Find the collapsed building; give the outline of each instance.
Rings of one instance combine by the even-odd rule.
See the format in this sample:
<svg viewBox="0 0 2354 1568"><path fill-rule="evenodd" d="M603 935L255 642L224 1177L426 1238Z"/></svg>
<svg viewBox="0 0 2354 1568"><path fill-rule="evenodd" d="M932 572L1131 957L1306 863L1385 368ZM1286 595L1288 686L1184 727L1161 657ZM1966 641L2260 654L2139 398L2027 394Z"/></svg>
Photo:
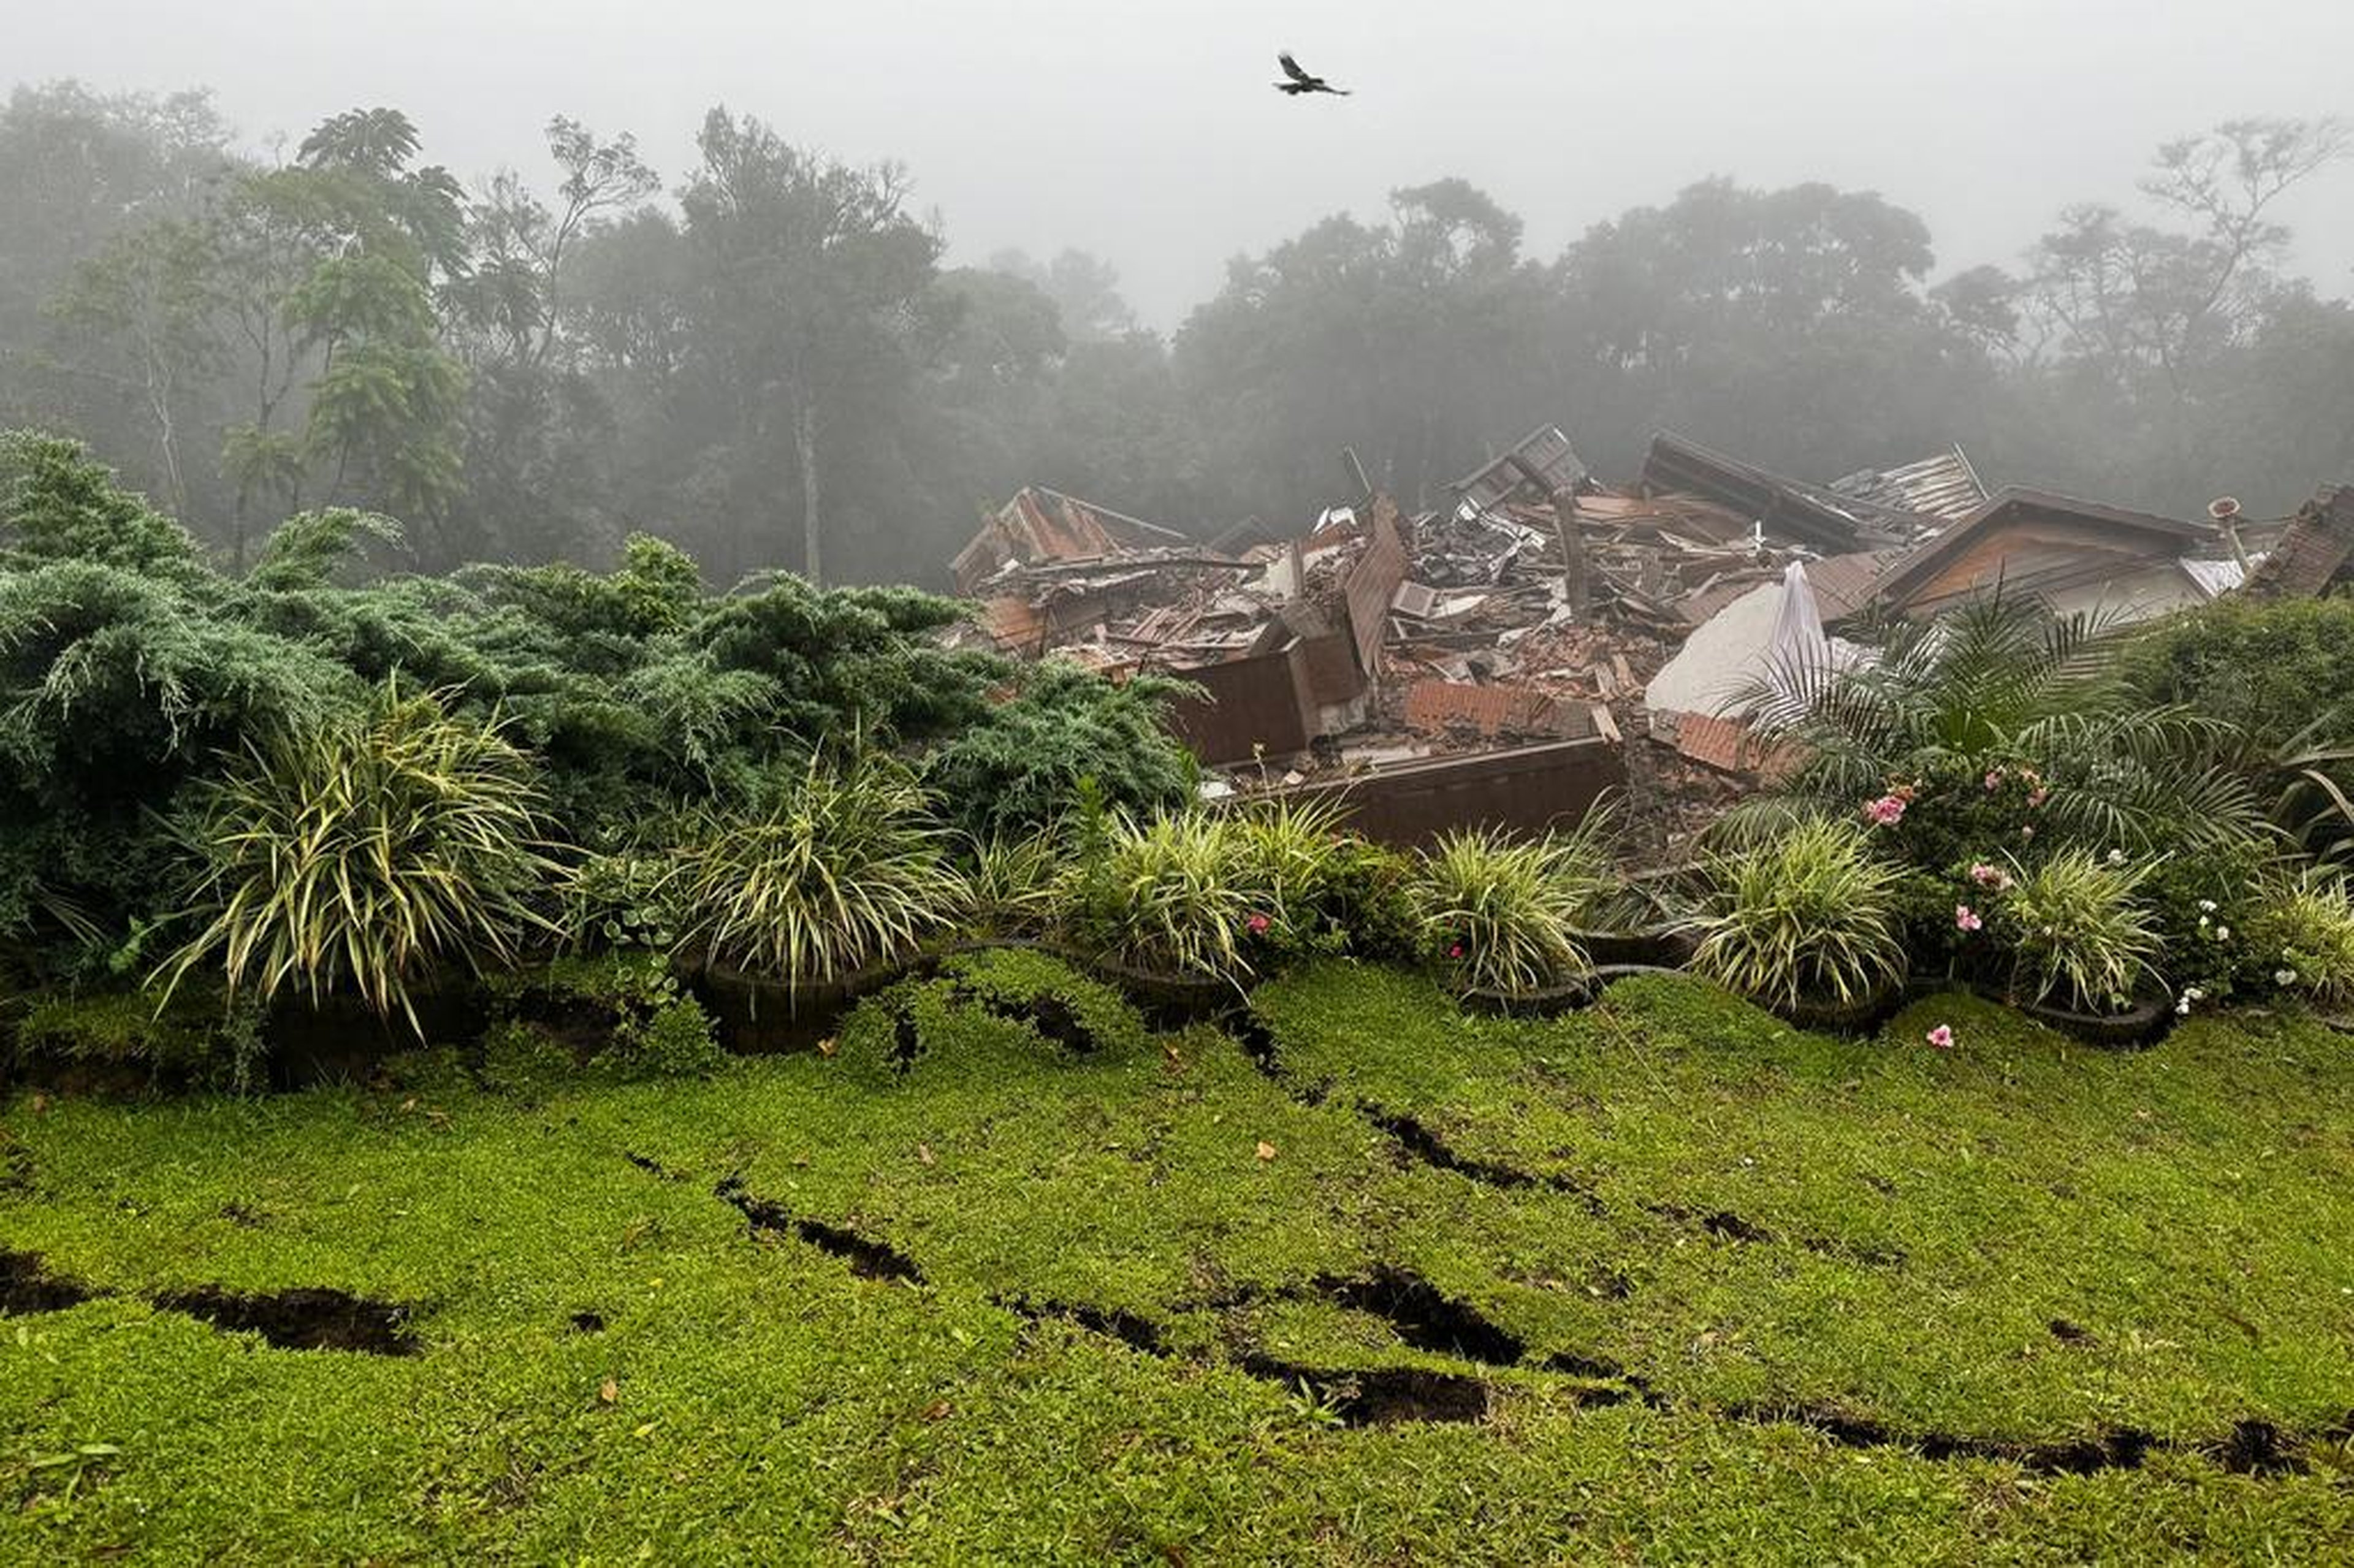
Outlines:
<svg viewBox="0 0 2354 1568"><path fill-rule="evenodd" d="M952 564L959 589L979 606L962 638L1024 658L1067 657L1119 679L1145 672L1182 677L1202 694L1176 704L1172 726L1210 769L1213 796L1343 790L1372 836L1410 842L1468 822L1531 829L1578 816L1603 792L1625 789L1649 852L1674 859L1694 829L1773 763L1744 733L1737 694L1793 634L1838 641L1893 617L1927 617L2005 584L2071 609L2097 602L2127 616L2152 615L2216 597L2265 568L2227 514L2193 524L2017 487L1989 489L1960 449L1820 484L1791 479L1663 430L1631 485L1598 481L1558 426L1543 425L1446 488L1446 503L1411 515L1376 489L1290 535L1247 524L1206 546L1176 530L1034 486L991 516ZM2337 573L2354 556L2354 496L2306 528L2306 572Z"/></svg>

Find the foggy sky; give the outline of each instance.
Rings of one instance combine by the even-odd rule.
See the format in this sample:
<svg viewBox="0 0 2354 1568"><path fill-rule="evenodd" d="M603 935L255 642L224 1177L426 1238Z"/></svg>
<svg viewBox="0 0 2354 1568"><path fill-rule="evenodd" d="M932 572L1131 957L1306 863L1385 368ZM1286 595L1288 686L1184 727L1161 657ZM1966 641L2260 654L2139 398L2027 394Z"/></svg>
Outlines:
<svg viewBox="0 0 2354 1568"><path fill-rule="evenodd" d="M1879 191L1931 221L1942 272L2016 255L2072 199L2132 200L2135 176L2157 142L2235 115L2353 113L2344 65L2354 47L2354 5L2342 0L248 0L210 7L176 0L0 0L0 83L75 77L105 90L215 87L223 110L253 145L356 105L395 105L419 122L429 156L471 180L507 164L548 185L541 126L564 112L603 132L630 129L671 186L691 165L693 129L715 101L766 118L789 138L857 162L896 157L913 172L917 205L938 210L958 261L1017 245L1043 257L1069 243L1108 257L1148 321L1167 328L1219 285L1227 256L1269 245L1336 209L1379 215L1389 188L1460 173L1526 218L1532 252L1548 258L1588 224L1715 173L1763 186L1811 178ZM2339 166L2283 205L2301 240L2296 260L2326 294L2354 294L2354 168ZM1270 90L1279 47L1358 96L1291 101Z"/></svg>

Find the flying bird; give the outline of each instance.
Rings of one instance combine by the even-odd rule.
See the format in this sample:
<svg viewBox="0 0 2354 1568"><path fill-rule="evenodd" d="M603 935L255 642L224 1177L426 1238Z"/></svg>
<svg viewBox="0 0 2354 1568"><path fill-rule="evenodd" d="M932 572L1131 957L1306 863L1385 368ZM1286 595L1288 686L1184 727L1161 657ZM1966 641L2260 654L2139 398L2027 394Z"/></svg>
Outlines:
<svg viewBox="0 0 2354 1568"><path fill-rule="evenodd" d="M1278 54L1278 64L1288 80L1274 84L1277 90L1288 95L1323 93L1343 96L1350 95L1350 90L1335 88L1322 78L1310 74L1299 66L1288 51Z"/></svg>

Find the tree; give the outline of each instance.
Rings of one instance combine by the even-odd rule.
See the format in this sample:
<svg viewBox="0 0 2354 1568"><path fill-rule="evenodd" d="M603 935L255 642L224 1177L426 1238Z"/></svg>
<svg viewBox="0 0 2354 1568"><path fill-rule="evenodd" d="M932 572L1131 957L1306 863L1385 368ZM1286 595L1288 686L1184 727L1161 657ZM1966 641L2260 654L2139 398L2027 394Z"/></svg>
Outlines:
<svg viewBox="0 0 2354 1568"><path fill-rule="evenodd" d="M1055 307L1064 336L1074 344L1107 341L1135 332L1138 324L1131 308L1119 292L1118 271L1110 263L1087 251L1066 248L1044 263L1017 249L1002 249L991 257L988 270L1023 280L1037 288Z"/></svg>
<svg viewBox="0 0 2354 1568"><path fill-rule="evenodd" d="M803 572L813 581L823 580L827 450L851 439L847 422L856 409L904 388L915 367L914 334L941 247L937 235L904 212L905 176L896 166L854 167L793 147L757 120L714 109L697 138L704 163L680 196L693 264L696 351L703 368L740 397L739 436L753 442L789 441L799 482Z"/></svg>

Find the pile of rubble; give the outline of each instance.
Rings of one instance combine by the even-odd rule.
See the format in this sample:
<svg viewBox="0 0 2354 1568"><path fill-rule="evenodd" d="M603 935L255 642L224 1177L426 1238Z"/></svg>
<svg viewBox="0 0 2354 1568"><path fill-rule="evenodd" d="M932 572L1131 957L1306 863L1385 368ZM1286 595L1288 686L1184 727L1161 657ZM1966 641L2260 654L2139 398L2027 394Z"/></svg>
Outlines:
<svg viewBox="0 0 2354 1568"><path fill-rule="evenodd" d="M1067 656L1110 673L1173 673L1203 687L1205 700L1181 704L1173 723L1228 792L1311 788L1410 773L1435 800L1478 774L1525 797L1521 815L1576 810L1560 792L1633 784L1658 853L1677 853L1693 814L1716 811L1762 765L1737 721L1711 695L1760 657L1782 595L1803 593L1808 617L1832 625L1865 613L1928 613L1988 569L2042 572L2052 586L2131 581L2160 606L2236 583L2250 558L2219 559L2208 529L2026 491L1988 492L1959 449L1905 467L1852 474L1827 486L1794 481L1662 432L1634 485L1599 483L1556 427L1545 426L1449 487L1450 504L1410 517L1380 492L1324 514L1297 538L1235 533L1220 548L1054 491L1026 488L992 518L954 562L960 589L981 605L964 637L1027 657ZM1522 753L1553 771L1522 778L1509 769Z"/></svg>

